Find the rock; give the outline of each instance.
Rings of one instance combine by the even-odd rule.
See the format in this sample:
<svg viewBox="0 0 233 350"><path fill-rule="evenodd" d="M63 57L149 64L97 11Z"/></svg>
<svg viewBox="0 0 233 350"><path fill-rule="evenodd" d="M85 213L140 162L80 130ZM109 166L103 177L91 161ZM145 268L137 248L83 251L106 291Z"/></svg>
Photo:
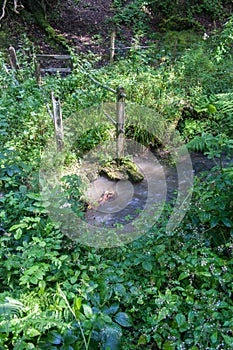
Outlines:
<svg viewBox="0 0 233 350"><path fill-rule="evenodd" d="M103 205L107 202L115 200L117 197L117 193L114 191L105 191L101 196L98 201L99 205Z"/></svg>
<svg viewBox="0 0 233 350"><path fill-rule="evenodd" d="M99 166L96 162L92 161L94 162L84 160L83 164L82 165L78 170L77 172L81 177L83 179L84 183L88 184L88 183L92 182L98 178L99 172Z"/></svg>
<svg viewBox="0 0 233 350"><path fill-rule="evenodd" d="M115 200L117 197L117 193L114 191L104 191L96 203L89 203L86 209L84 216L85 219L90 222L91 221L95 220L95 216L96 212L98 209L100 207L107 203L107 202Z"/></svg>
<svg viewBox="0 0 233 350"><path fill-rule="evenodd" d="M115 181L120 180L129 180L133 183L141 182L144 178L143 174L140 172L136 164L132 161L128 159L124 158L119 158L121 159L115 159L111 161L109 161L101 168L100 173L105 175L110 179Z"/></svg>

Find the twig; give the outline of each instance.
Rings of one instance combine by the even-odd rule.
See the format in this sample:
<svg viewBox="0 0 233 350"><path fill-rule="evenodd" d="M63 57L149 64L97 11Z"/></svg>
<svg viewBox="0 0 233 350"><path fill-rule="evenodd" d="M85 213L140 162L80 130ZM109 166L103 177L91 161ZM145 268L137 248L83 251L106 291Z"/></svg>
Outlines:
<svg viewBox="0 0 233 350"><path fill-rule="evenodd" d="M90 74L79 64L78 65L78 66L83 72L84 73L88 76L88 78L94 82L96 84L109 91L115 94L117 93L117 91L105 85L98 81Z"/></svg>
<svg viewBox="0 0 233 350"><path fill-rule="evenodd" d="M50 108L48 103L46 103L47 110L53 122L54 122L54 117L52 112Z"/></svg>
<svg viewBox="0 0 233 350"><path fill-rule="evenodd" d="M18 14L20 13L17 11L18 3L17 5L17 0L14 0L14 12Z"/></svg>
<svg viewBox="0 0 233 350"><path fill-rule="evenodd" d="M103 112L108 119L116 126L118 123L110 116L105 112L103 110ZM124 129L120 128L119 130L124 133Z"/></svg>
<svg viewBox="0 0 233 350"><path fill-rule="evenodd" d="M2 14L0 18L1 21L3 19L5 15L5 11L7 0L4 0L2 7Z"/></svg>
<svg viewBox="0 0 233 350"><path fill-rule="evenodd" d="M103 110L104 115L115 125L118 123L109 115L104 111Z"/></svg>

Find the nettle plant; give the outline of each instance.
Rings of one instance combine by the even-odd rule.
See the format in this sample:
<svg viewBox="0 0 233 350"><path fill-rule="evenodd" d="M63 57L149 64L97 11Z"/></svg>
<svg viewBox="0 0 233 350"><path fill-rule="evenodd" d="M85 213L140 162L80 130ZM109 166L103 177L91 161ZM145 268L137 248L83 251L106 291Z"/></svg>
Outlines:
<svg viewBox="0 0 233 350"><path fill-rule="evenodd" d="M216 247L222 244L227 245L231 245L233 230L233 203L232 199L233 181L233 169L231 159L232 161L233 149L233 141L224 134L220 134L215 136L211 134L205 133L200 136L195 138L189 142L190 149L200 151L215 163L215 165L208 174L204 173L198 178L196 180L196 185L194 188L194 203L196 203L196 209L191 209L191 220L198 225L203 225L212 244Z"/></svg>

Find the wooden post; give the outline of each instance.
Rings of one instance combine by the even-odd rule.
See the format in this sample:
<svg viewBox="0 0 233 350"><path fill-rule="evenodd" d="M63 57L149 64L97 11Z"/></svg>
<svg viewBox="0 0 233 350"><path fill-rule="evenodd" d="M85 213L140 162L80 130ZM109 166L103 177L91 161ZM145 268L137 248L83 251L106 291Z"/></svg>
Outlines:
<svg viewBox="0 0 233 350"><path fill-rule="evenodd" d="M112 64L114 59L115 53L115 40L116 34L115 30L111 33L110 46L110 64Z"/></svg>
<svg viewBox="0 0 233 350"><path fill-rule="evenodd" d="M15 50L13 46L10 46L8 50L9 54L9 56L10 64L13 69L18 70L20 68L19 65Z"/></svg>
<svg viewBox="0 0 233 350"><path fill-rule="evenodd" d="M117 118L117 125L116 123L117 131L117 158L123 158L124 156L124 145L125 137L124 133L125 115L125 95L126 97L125 91L123 87L118 87L117 90L116 110Z"/></svg>
<svg viewBox="0 0 233 350"><path fill-rule="evenodd" d="M60 152L63 150L64 146L64 136L63 132L62 113L60 101L58 98L54 97L54 93L52 92L51 91L51 95L53 107L53 118L55 130L56 137L57 151Z"/></svg>
<svg viewBox="0 0 233 350"><path fill-rule="evenodd" d="M176 57L177 49L177 44L178 42L177 37L174 44L173 52L173 56Z"/></svg>
<svg viewBox="0 0 233 350"><path fill-rule="evenodd" d="M41 85L42 84L41 71L40 64L35 58L34 62L35 68L36 78L38 85Z"/></svg>

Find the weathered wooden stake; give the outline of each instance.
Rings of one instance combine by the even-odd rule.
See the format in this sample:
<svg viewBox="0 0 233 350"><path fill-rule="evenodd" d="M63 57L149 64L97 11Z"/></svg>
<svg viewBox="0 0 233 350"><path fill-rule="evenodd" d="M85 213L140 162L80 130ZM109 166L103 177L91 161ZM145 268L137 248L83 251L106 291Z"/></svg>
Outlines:
<svg viewBox="0 0 233 350"><path fill-rule="evenodd" d="M10 46L8 50L9 54L9 56L10 64L13 69L18 70L20 68L19 65L15 50L13 46Z"/></svg>
<svg viewBox="0 0 233 350"><path fill-rule="evenodd" d="M64 136L63 132L62 113L60 101L58 98L54 97L54 93L52 92L51 91L51 95L53 107L53 118L55 130L56 137L57 151L60 152L63 150L64 146Z"/></svg>
<svg viewBox="0 0 233 350"><path fill-rule="evenodd" d="M110 45L110 64L112 64L114 59L115 53L115 43L116 33L114 30L111 34Z"/></svg>
<svg viewBox="0 0 233 350"><path fill-rule="evenodd" d="M125 116L125 98L126 96L125 91L123 87L118 87L117 90L116 110L117 118L117 125L116 123L117 129L117 158L123 158L124 156L124 146L125 136L124 132Z"/></svg>
<svg viewBox="0 0 233 350"><path fill-rule="evenodd" d="M41 85L42 84L41 71L40 64L35 58L34 62L35 68L36 78L38 85Z"/></svg>

